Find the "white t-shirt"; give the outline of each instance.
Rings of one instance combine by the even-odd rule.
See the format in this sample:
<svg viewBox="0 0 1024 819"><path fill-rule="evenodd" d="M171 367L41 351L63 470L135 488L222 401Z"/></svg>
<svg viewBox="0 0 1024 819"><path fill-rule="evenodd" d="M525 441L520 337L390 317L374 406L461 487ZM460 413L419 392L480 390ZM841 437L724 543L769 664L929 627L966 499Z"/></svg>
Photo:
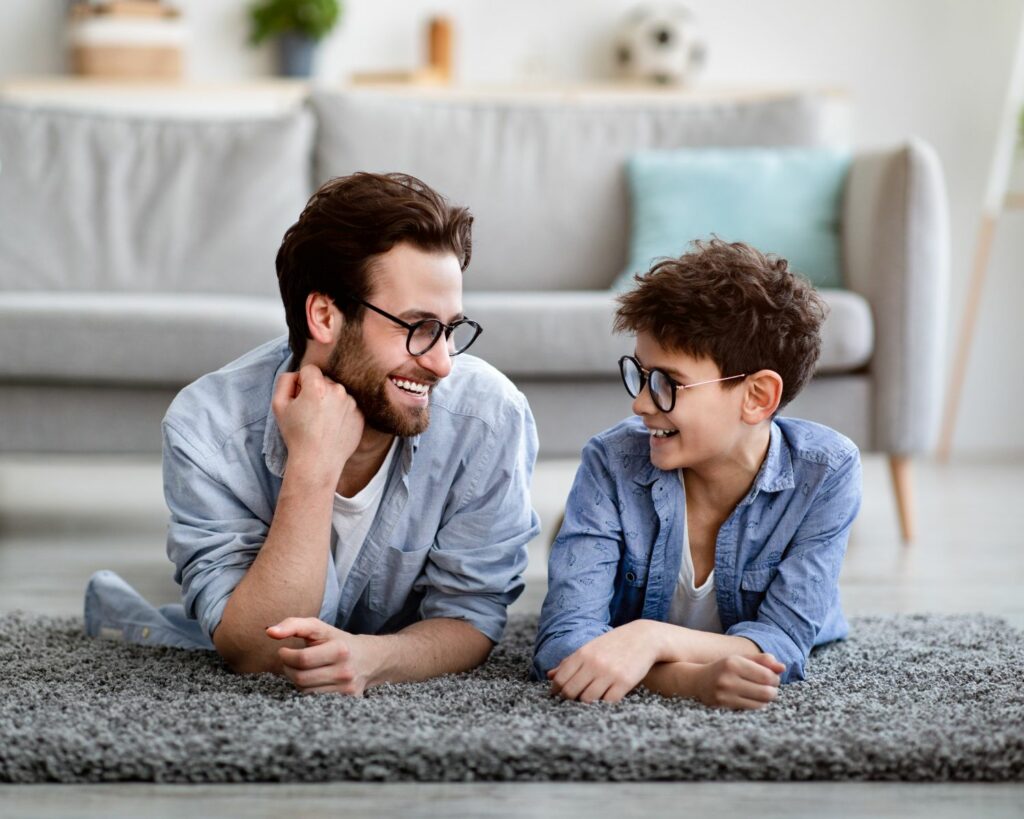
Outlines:
<svg viewBox="0 0 1024 819"><path fill-rule="evenodd" d="M396 435L381 467L365 487L351 498L346 498L335 492L333 507L332 523L336 538L333 548L339 586L344 586L345 580L361 549L382 500L391 462L397 447L398 439Z"/></svg>
<svg viewBox="0 0 1024 819"><path fill-rule="evenodd" d="M703 584L698 589L694 584L694 572L688 532L688 519L684 512L683 539L680 571L668 617L668 622L691 629L716 633L723 633L717 607L713 569ZM680 481L683 479L682 470L678 470Z"/></svg>

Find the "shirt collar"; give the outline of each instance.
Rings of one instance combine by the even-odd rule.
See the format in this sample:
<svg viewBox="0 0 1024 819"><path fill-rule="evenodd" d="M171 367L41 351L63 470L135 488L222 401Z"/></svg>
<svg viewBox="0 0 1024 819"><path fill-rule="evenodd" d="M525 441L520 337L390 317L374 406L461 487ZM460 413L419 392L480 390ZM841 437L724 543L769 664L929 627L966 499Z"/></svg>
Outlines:
<svg viewBox="0 0 1024 819"><path fill-rule="evenodd" d="M262 453L268 470L278 478L283 478L287 460L287 449L278 425L271 405L268 411L266 419ZM403 470L407 472L411 466L412 458L419 446L421 435L402 439L402 462ZM289 353L275 371L271 393L272 397L278 377L282 374L293 370L294 355Z"/></svg>
<svg viewBox="0 0 1024 819"><path fill-rule="evenodd" d="M769 448L752 486L746 497L741 501L740 506L752 502L759 492L777 492L794 488L795 482L792 459L788 446L785 445L780 427L773 421L771 422ZM644 457L637 457L638 452L619 453L621 458L624 454L636 464L633 481L642 486L650 486L666 474L652 464L649 455L649 449L645 449ZM645 446L649 446L645 436L644 441Z"/></svg>
<svg viewBox="0 0 1024 819"><path fill-rule="evenodd" d="M740 505L751 503L760 491L772 493L795 488L795 482L792 459L789 448L784 442L781 429L778 424L772 421L770 429L770 439L768 451L751 489Z"/></svg>

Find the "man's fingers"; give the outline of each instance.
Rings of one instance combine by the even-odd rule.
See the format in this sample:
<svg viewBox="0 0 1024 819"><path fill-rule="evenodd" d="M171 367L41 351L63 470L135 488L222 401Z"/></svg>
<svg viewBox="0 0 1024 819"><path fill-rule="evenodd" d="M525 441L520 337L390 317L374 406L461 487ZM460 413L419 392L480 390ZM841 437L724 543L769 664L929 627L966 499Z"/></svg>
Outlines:
<svg viewBox="0 0 1024 819"><path fill-rule="evenodd" d="M346 685L353 679L353 674L330 667L324 667L307 670L301 670L286 666L282 669L284 674L297 688L304 690L315 688Z"/></svg>
<svg viewBox="0 0 1024 819"><path fill-rule="evenodd" d="M284 647L278 649L278 655L284 665L300 670L317 668L334 664L347 658L349 652L345 646L334 642L326 642L300 649Z"/></svg>
<svg viewBox="0 0 1024 819"><path fill-rule="evenodd" d="M272 405L275 409L284 407L290 399L294 398L296 394L299 381L299 373L287 372L279 376L275 386L272 401Z"/></svg>
<svg viewBox="0 0 1024 819"><path fill-rule="evenodd" d="M316 618L288 618L281 622L267 628L266 632L271 638L280 640L291 637L299 637L305 640L317 642L328 639L332 629L323 621Z"/></svg>

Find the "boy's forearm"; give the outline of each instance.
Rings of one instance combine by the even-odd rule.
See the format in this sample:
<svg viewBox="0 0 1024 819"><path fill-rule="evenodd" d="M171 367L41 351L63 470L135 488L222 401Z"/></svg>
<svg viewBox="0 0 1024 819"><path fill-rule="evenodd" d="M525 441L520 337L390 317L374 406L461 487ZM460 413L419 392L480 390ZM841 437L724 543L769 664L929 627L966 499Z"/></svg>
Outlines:
<svg viewBox="0 0 1024 819"><path fill-rule="evenodd" d="M708 664L732 655L753 656L761 653L760 647L748 638L701 631L653 620L637 621L642 623L646 638L654 644L658 663L685 663Z"/></svg>
<svg viewBox="0 0 1024 819"><path fill-rule="evenodd" d="M652 692L668 697L675 696L699 699L699 673L704 666L698 663L686 662L662 662L654 665L640 684Z"/></svg>

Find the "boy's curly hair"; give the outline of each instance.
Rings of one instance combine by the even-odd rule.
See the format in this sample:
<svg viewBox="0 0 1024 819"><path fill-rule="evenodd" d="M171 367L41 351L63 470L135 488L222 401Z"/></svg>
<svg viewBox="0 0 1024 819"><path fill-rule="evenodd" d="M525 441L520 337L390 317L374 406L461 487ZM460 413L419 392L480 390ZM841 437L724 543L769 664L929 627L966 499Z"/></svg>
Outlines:
<svg viewBox="0 0 1024 819"><path fill-rule="evenodd" d="M647 332L664 348L700 358L710 358L718 366L723 377L766 369L778 372L784 384L780 408L790 402L812 377L821 349L820 329L829 309L810 283L789 270L787 260L763 253L744 243L728 243L716 237L709 241L694 241L691 250L682 256L658 261L647 273L635 276L637 287L619 297L614 326L616 332ZM726 390L742 383L738 380L721 384Z"/></svg>

